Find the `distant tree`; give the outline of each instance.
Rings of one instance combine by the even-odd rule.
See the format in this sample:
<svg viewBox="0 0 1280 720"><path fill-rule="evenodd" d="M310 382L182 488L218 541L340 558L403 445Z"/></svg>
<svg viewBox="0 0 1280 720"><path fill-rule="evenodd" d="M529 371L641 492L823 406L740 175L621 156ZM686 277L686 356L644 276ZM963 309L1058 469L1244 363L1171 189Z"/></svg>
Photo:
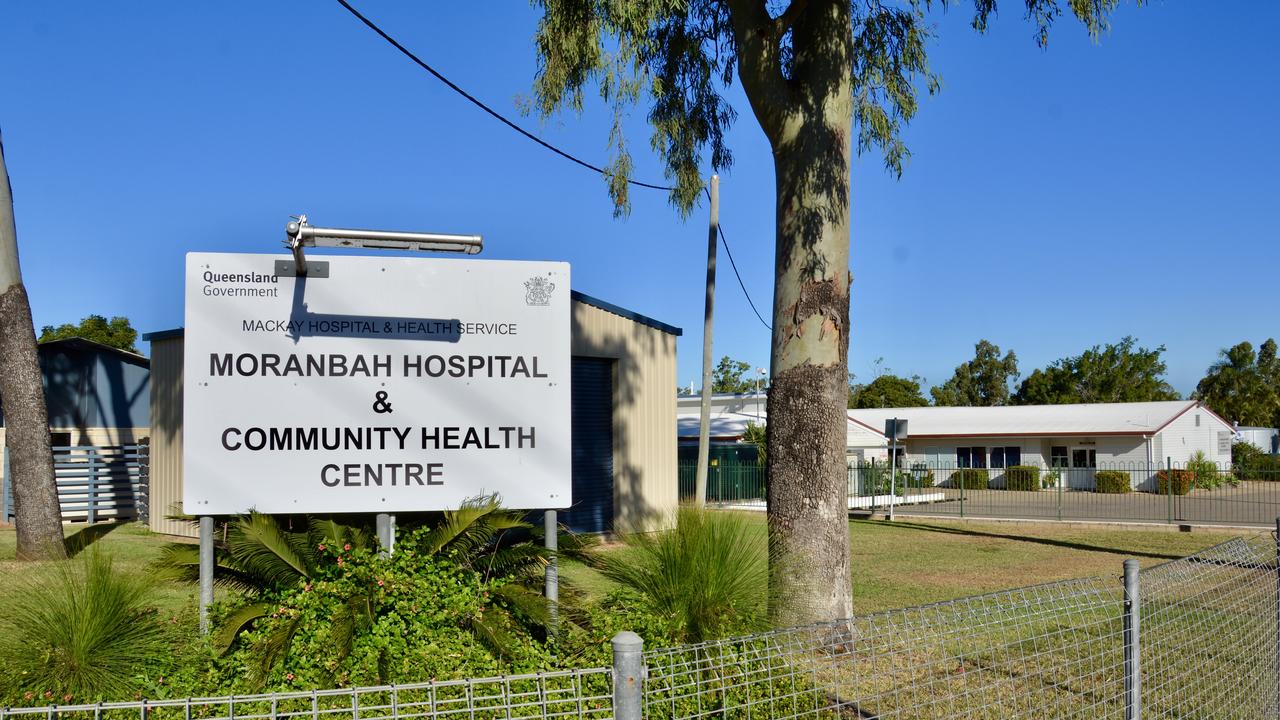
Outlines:
<svg viewBox="0 0 1280 720"><path fill-rule="evenodd" d="M753 392L756 386L754 381L749 375L752 367L750 363L734 360L724 355L717 365L714 371L712 389L713 393L742 393Z"/></svg>
<svg viewBox="0 0 1280 720"><path fill-rule="evenodd" d="M1182 396L1163 378L1167 368L1160 355L1166 350L1163 345L1153 349L1137 347L1135 338L1127 336L1118 343L1092 347L1077 356L1060 359L1043 369L1037 369L1023 381L1014 397L1015 404L1044 404L1134 402L1176 400Z"/></svg>
<svg viewBox="0 0 1280 720"><path fill-rule="evenodd" d="M922 379L917 376L907 378L891 374L882 374L869 384L855 386L850 398L849 407L862 409L871 408L899 408L928 406L928 400L922 395L921 386Z"/></svg>
<svg viewBox="0 0 1280 720"><path fill-rule="evenodd" d="M941 406L995 406L1008 404L1010 397L1010 385L1019 375L1016 356L1012 350L1002 357L998 346L984 339L975 344L975 359L963 363L957 367L952 377L942 385L930 389L934 404Z"/></svg>
<svg viewBox="0 0 1280 720"><path fill-rule="evenodd" d="M101 315L91 314L82 319L78 325L66 324L58 326L43 326L38 342L43 342L78 337L134 353L138 352L135 346L138 333L131 325L129 319L120 316L112 317L109 321Z"/></svg>
<svg viewBox="0 0 1280 720"><path fill-rule="evenodd" d="M1220 359L1210 367L1205 377L1198 383L1194 396L1223 418L1245 425L1271 426L1280 423L1280 364L1277 360L1277 347L1274 339L1267 339L1256 354L1252 344L1246 341L1220 352Z"/></svg>

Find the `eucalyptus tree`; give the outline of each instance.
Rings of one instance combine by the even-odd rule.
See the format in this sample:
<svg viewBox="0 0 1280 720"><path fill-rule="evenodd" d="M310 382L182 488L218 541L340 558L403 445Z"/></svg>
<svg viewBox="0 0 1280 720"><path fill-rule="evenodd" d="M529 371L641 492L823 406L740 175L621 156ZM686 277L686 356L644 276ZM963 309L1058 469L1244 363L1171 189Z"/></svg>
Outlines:
<svg viewBox="0 0 1280 720"><path fill-rule="evenodd" d="M940 84L928 66L929 11L949 4L943 0L793 0L783 3L760 0L534 0L542 13L535 37L539 60L533 109L545 117L566 109L581 110L593 88L613 111L612 158L605 174L618 214L628 211L632 162L622 120L632 105L646 105L652 132L649 143L663 163L673 205L687 215L697 203L708 170L722 171L733 163L725 132L738 116L724 92L737 78L773 152L776 184L775 259L768 436L769 455L770 613L774 623L797 623L852 614L845 476L845 415L849 322L850 166L853 151L879 150L889 172L899 175L909 155L901 130L916 113L919 91L935 92ZM1066 7L1096 37L1119 0L1025 0L1025 10L1043 46L1053 23ZM973 27L982 32L996 9L996 0L974 0Z"/></svg>
<svg viewBox="0 0 1280 720"><path fill-rule="evenodd" d="M47 409L29 300L20 271L11 187L5 162L3 144L0 140L0 407L3 411L7 445L9 449L18 560L58 559L66 557L51 449Z"/></svg>

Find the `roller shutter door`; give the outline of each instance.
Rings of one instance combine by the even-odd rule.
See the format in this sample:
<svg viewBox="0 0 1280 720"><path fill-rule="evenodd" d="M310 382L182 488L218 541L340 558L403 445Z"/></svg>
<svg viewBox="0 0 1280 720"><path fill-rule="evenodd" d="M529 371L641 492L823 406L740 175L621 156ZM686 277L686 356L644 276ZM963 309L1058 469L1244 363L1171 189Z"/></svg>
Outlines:
<svg viewBox="0 0 1280 720"><path fill-rule="evenodd" d="M576 532L600 533L611 530L613 521L614 468L613 459L613 360L575 357L572 361L572 506L563 516L562 522Z"/></svg>

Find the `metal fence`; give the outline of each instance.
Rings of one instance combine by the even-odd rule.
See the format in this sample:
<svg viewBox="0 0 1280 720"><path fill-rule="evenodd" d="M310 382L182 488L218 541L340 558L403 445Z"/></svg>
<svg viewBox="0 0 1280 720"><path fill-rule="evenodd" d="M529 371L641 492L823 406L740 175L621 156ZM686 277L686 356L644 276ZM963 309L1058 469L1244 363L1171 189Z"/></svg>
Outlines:
<svg viewBox="0 0 1280 720"><path fill-rule="evenodd" d="M1257 464L1243 467L1188 463L1098 463L1093 467L1057 467L1042 465L1022 465L1005 468L962 468L953 464L913 463L893 471L886 463L863 462L848 467L848 506L851 511L886 512L892 507L894 514L923 516L1138 522L1202 525L1269 526L1280 513L1280 458L1264 455ZM707 501L715 506L762 510L765 506L766 471L763 466L743 465L709 469ZM692 483L681 482L682 497L693 497ZM692 477L692 465L680 467L680 478Z"/></svg>
<svg viewBox="0 0 1280 720"><path fill-rule="evenodd" d="M639 637L624 632L614 639L614 666L532 675L326 691L35 708L0 708L0 720L41 717L50 720L265 720L269 719L388 720L403 718L573 718L592 719L797 718L1029 719L1050 718L1274 718L1280 710L1280 602L1280 585L1275 536L1261 534L1232 540L1192 556L1137 571L1136 561L1126 561L1123 576L1085 579L1048 584L774 632L643 652Z"/></svg>
<svg viewBox="0 0 1280 720"><path fill-rule="evenodd" d="M61 515L64 521L93 523L105 520L148 520L149 445L143 444L108 446L56 446L52 448ZM9 467L9 451L6 447L3 452L3 487L0 493L0 518L11 523L14 509Z"/></svg>

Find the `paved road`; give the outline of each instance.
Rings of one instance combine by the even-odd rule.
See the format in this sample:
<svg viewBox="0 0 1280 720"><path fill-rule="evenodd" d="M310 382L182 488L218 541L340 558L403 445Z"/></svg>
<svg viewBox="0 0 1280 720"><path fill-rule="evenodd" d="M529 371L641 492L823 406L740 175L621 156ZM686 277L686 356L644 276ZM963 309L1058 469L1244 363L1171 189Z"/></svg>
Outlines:
<svg viewBox="0 0 1280 720"><path fill-rule="evenodd" d="M1280 512L1280 482L1244 482L1234 488L1229 487L1211 491L1197 490L1186 496L1172 497L1143 492L1124 494L1101 494L1083 490L1008 491L1004 490L966 490L963 494L957 489L927 488L920 492L937 493L940 489L947 498L938 502L899 505L894 512L905 515L941 515L1096 521L1125 521L1274 527Z"/></svg>

